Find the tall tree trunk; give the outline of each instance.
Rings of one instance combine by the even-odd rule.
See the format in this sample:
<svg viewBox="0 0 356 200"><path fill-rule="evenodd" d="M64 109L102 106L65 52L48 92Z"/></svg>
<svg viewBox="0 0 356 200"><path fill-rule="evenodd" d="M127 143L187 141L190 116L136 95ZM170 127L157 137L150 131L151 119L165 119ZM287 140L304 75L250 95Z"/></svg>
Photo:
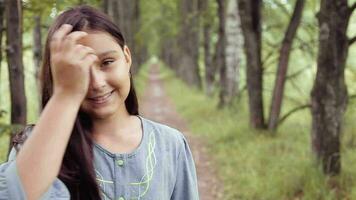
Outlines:
<svg viewBox="0 0 356 200"><path fill-rule="evenodd" d="M136 40L136 36L139 29L139 11L140 13L139 4L139 0L114 0L111 2L112 6L112 12L109 11L109 13L113 18L114 22L118 25L124 36L126 41L126 43L129 48L131 52L132 58L132 73L137 73L141 58L139 58L140 54L137 49L138 49L138 45Z"/></svg>
<svg viewBox="0 0 356 200"><path fill-rule="evenodd" d="M34 23L35 25L33 31L33 58L35 69L35 76L37 89L37 93L40 94L41 93L40 88L41 88L40 85L39 75L42 59L42 43L41 24L41 17L40 15L36 15L35 17L34 15ZM41 102L38 98L38 106L41 107Z"/></svg>
<svg viewBox="0 0 356 200"><path fill-rule="evenodd" d="M178 38L178 42L180 62L178 65L178 74L187 84L201 88L201 80L199 72L198 62L199 50L199 23L198 0L179 0L180 22L180 30Z"/></svg>
<svg viewBox="0 0 356 200"><path fill-rule="evenodd" d="M160 55L160 56L164 62L165 63L172 69L176 72L177 72L175 67L176 65L176 63L174 62L176 50L175 42L174 38L170 37L167 37L166 39L165 37L161 44Z"/></svg>
<svg viewBox="0 0 356 200"><path fill-rule="evenodd" d="M34 17L34 23L35 25L33 31L33 39L34 43L33 48L33 55L34 65L36 69L36 78L38 81L39 74L39 70L41 65L42 55L42 46L41 27L41 16L37 15L35 16Z"/></svg>
<svg viewBox="0 0 356 200"><path fill-rule="evenodd" d="M0 78L1 76L1 72L2 64L1 66L3 55L3 39L2 39L4 28L4 21L5 5L5 0L0 0ZM1 109L0 111L1 113Z"/></svg>
<svg viewBox="0 0 356 200"><path fill-rule="evenodd" d="M237 1L235 0L226 0L227 6L225 12L226 12L225 29L226 41L224 50L225 54L225 70L221 70L220 76L221 80L220 100L219 105L222 106L229 104L231 104L233 99L236 95L238 91L238 82L240 58L241 41L240 21L239 14L238 16Z"/></svg>
<svg viewBox="0 0 356 200"><path fill-rule="evenodd" d="M340 139L344 114L347 106L347 90L344 78L345 63L347 58L348 50L348 39L346 33L349 21L350 13L346 0L321 0L320 9L318 14L319 26L319 47L316 79L311 93L312 115L312 147L317 157L322 164L325 173L331 175L339 174L341 170Z"/></svg>
<svg viewBox="0 0 356 200"><path fill-rule="evenodd" d="M247 61L247 68L246 72L247 82L247 87L249 99L250 125L254 128L261 129L267 128L265 126L263 104L263 71L261 59L261 17L261 8L262 4L261 0L238 0L238 7L241 21L241 25L243 33L244 39L244 47L246 55Z"/></svg>
<svg viewBox="0 0 356 200"><path fill-rule="evenodd" d="M24 82L24 72L22 56L22 6L20 0L6 0L7 38L7 59L8 65L10 86L11 106L11 124L16 125L26 125L26 113L27 115L26 100ZM11 147L11 141L10 143L10 149Z"/></svg>
<svg viewBox="0 0 356 200"><path fill-rule="evenodd" d="M206 93L208 96L212 96L213 91L213 87L215 79L215 72L214 67L212 64L211 45L210 46L211 34L211 27L209 23L205 23L203 27L204 47L204 53L205 73L205 77L206 89Z"/></svg>
<svg viewBox="0 0 356 200"><path fill-rule="evenodd" d="M295 5L293 14L291 18L287 29L285 33L283 41L281 46L276 77L270 109L269 121L268 128L272 130L276 129L278 124L282 103L287 72L288 68L289 58L293 41L297 32L298 27L300 23L305 0L297 0Z"/></svg>
<svg viewBox="0 0 356 200"><path fill-rule="evenodd" d="M141 65L146 61L147 57L147 42L141 38L140 38L138 33L142 25L141 10L141 4L139 0L136 0L133 11L134 28L133 33L134 31L134 39L133 37L134 47L135 62L136 66L135 71L136 74L139 70Z"/></svg>
<svg viewBox="0 0 356 200"><path fill-rule="evenodd" d="M109 6L108 8L109 4L109 0L102 0L101 5L102 11L107 14L108 14L108 12Z"/></svg>
<svg viewBox="0 0 356 200"><path fill-rule="evenodd" d="M204 54L205 74L205 83L206 89L205 89L207 96L212 96L214 83L215 79L215 68L213 64L212 64L211 43L211 34L212 26L211 24L212 20L209 14L209 1L205 0L199 0L199 4L201 12L202 12L202 16L201 20L203 28L203 40Z"/></svg>
<svg viewBox="0 0 356 200"><path fill-rule="evenodd" d="M131 19L132 17L132 33L133 39L132 37L133 51L134 60L133 58L134 69L133 73L135 73L136 74L139 70L142 63L144 62L145 58L141 56L144 56L146 51L145 50L146 42L141 42L138 34L140 29L141 22L140 15L141 17L140 8L140 0L135 0L135 2L132 8L133 9Z"/></svg>
<svg viewBox="0 0 356 200"><path fill-rule="evenodd" d="M225 103L226 89L226 85L225 85L227 80L226 73L226 25L225 27L226 21L226 0L217 0L218 8L219 27L218 28L218 46L216 54L216 63L219 68L220 74L220 86L219 103L218 107L222 107L226 102Z"/></svg>

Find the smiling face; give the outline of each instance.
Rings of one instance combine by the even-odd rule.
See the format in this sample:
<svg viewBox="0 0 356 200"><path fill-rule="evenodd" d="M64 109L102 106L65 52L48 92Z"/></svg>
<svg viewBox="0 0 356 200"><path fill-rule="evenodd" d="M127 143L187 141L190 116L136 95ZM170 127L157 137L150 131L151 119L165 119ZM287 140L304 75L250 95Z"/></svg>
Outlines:
<svg viewBox="0 0 356 200"><path fill-rule="evenodd" d="M122 49L115 39L110 35L104 32L95 31L87 31L88 35L83 38L79 43L94 49L95 53L99 59L95 65L91 66L90 75L90 83L86 98L82 101L81 110L86 113L93 119L105 119L113 116L119 113L127 113L127 110L125 106L125 99L127 98L130 88L130 75L129 75L131 63L131 57L129 49L126 46Z"/></svg>

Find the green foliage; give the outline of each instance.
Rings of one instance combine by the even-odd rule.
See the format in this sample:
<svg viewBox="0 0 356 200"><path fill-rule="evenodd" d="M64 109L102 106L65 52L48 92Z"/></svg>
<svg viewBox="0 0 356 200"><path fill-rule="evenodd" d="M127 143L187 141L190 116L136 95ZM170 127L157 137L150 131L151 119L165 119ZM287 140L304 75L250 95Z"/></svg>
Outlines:
<svg viewBox="0 0 356 200"><path fill-rule="evenodd" d="M356 153L355 147L351 148L346 146L355 136L356 127L347 126L344 132L342 159L343 171L341 175L332 179L325 177L315 162L311 151L310 130L310 115L308 110L291 116L280 128L276 134L262 134L248 127L248 117L247 102L244 98L239 102L234 103L231 108L220 110L216 109L217 97L208 98L200 91L189 88L174 77L173 73L163 67L162 77L165 81L167 92L176 105L179 113L189 122L192 132L206 139L209 145L209 153L214 156L215 162L224 186L224 199L230 200L265 200L288 199L324 200L355 199L356 174L354 169L356 158L352 155ZM350 123L355 120L355 112L350 111L347 118Z"/></svg>
<svg viewBox="0 0 356 200"><path fill-rule="evenodd" d="M9 134L7 134L4 132L0 132L0 163L2 163L6 161L7 159L7 154L9 142Z"/></svg>
<svg viewBox="0 0 356 200"><path fill-rule="evenodd" d="M150 55L158 55L160 50L161 43L164 39L173 37L177 36L178 28L177 29L179 17L178 19L177 1L159 0L154 0L150 1L140 0L141 22L141 26L139 31L136 37L137 41L141 43L146 43L148 46L148 50Z"/></svg>

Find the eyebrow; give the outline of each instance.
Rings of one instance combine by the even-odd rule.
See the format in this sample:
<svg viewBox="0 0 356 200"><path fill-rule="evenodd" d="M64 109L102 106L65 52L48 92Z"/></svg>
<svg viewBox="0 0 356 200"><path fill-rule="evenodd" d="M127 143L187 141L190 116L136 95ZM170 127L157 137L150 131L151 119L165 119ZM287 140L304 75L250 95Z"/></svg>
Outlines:
<svg viewBox="0 0 356 200"><path fill-rule="evenodd" d="M112 53L116 53L118 52L114 50L110 50L108 51L107 51L97 54L98 57L102 57Z"/></svg>

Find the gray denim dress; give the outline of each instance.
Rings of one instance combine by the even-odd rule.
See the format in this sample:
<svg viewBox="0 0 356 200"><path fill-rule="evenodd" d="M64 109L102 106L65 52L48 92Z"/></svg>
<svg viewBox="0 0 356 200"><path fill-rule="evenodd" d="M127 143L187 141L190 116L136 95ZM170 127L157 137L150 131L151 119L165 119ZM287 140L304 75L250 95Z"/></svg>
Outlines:
<svg viewBox="0 0 356 200"><path fill-rule="evenodd" d="M193 158L187 142L182 133L170 127L149 120L139 116L142 122L143 136L141 143L132 153L126 154L115 154L108 151L96 143L93 148L94 154L94 163L96 178L102 194L102 200L195 200L199 199L195 166ZM16 167L16 151L13 149L10 154L8 162L4 163L0 165L0 200L19 200L26 199L25 194ZM68 189L59 179L56 179L46 193L42 195L41 200L70 200L70 195Z"/></svg>

